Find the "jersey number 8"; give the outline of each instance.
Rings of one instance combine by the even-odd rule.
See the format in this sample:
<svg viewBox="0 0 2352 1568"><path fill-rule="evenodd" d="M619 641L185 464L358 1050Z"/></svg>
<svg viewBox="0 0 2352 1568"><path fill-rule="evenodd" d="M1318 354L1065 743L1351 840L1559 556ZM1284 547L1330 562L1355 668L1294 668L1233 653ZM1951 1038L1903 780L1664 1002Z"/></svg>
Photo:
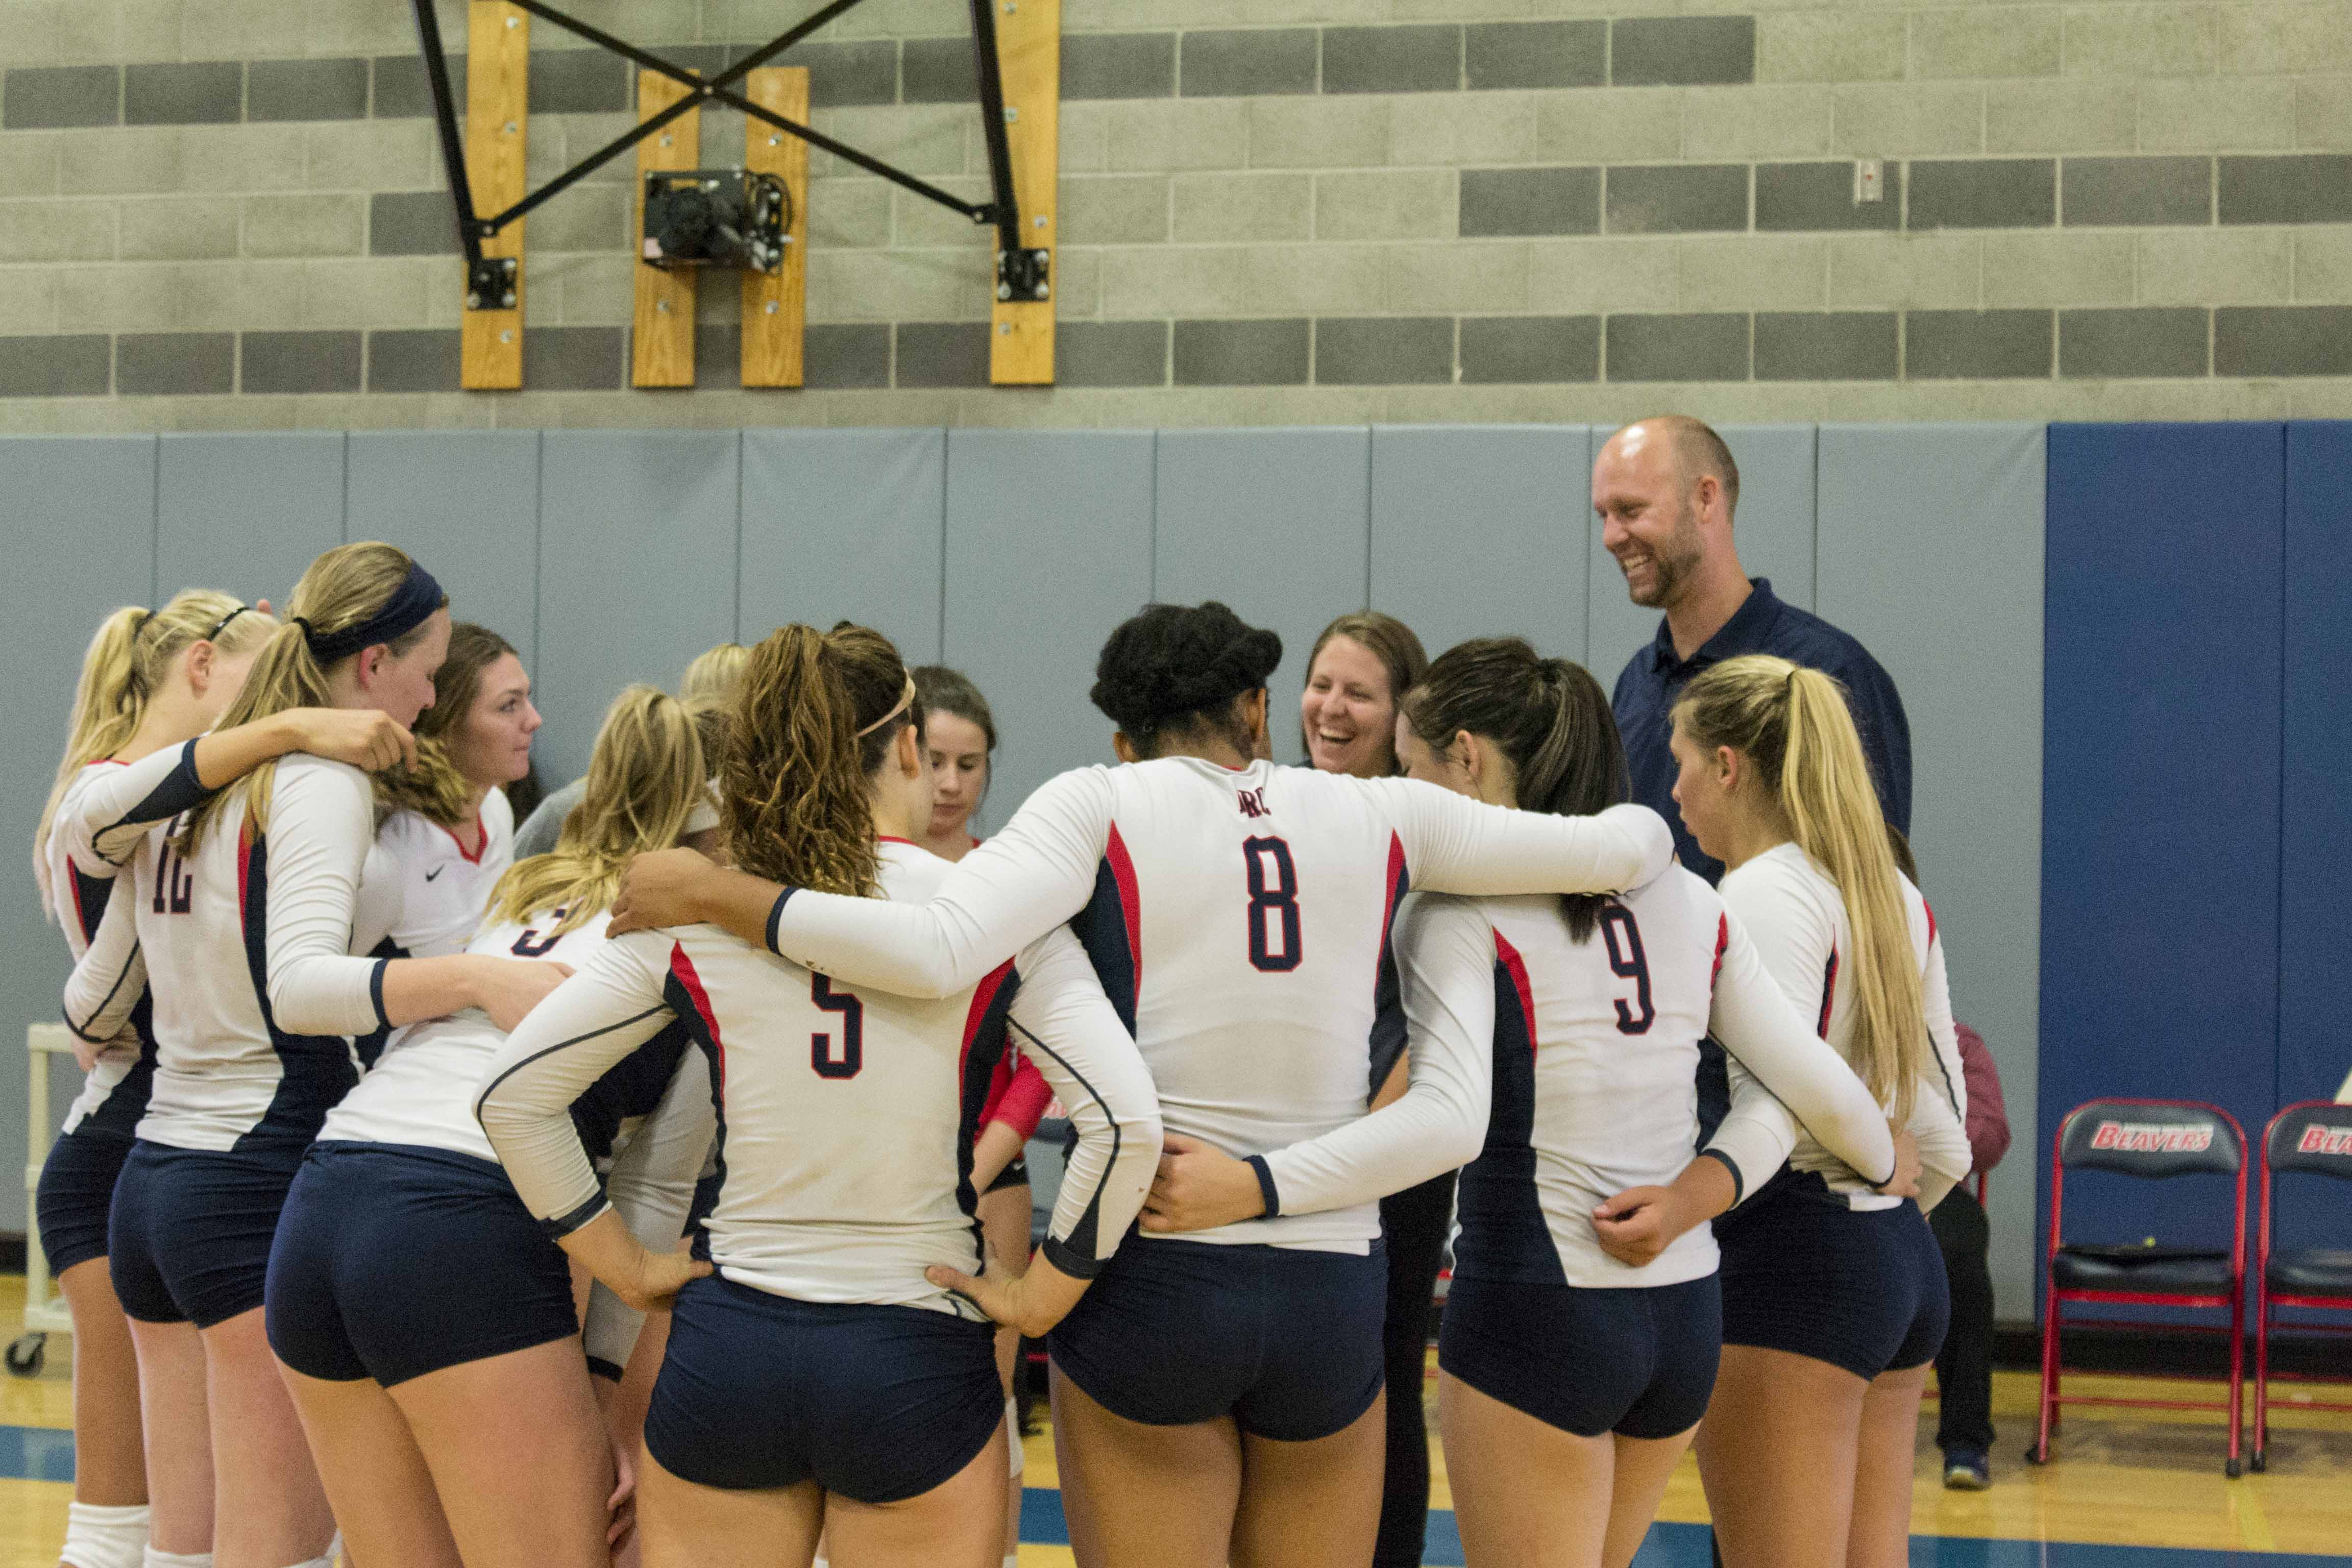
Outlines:
<svg viewBox="0 0 2352 1568"><path fill-rule="evenodd" d="M862 1001L852 994L833 992L828 977L821 973L812 974L812 999L819 1009L842 1015L840 1054L835 1055L831 1032L820 1031L812 1033L812 1067L818 1076L831 1080L856 1078L862 1068Z"/></svg>
<svg viewBox="0 0 2352 1568"><path fill-rule="evenodd" d="M1285 973L1296 970L1301 960L1301 927L1295 865L1286 841L1278 837L1248 837L1243 845L1250 900L1248 912L1250 960L1262 972Z"/></svg>

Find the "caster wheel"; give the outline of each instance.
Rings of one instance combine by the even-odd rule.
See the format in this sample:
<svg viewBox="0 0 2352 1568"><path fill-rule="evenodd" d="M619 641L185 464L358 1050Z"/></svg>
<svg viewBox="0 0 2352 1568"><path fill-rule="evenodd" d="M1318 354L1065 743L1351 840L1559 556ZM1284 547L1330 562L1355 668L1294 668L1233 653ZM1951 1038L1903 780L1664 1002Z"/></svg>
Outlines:
<svg viewBox="0 0 2352 1568"><path fill-rule="evenodd" d="M47 1333L36 1331L22 1335L8 1345L5 1353L5 1365L12 1375L27 1378L39 1376L45 1363Z"/></svg>
<svg viewBox="0 0 2352 1568"><path fill-rule="evenodd" d="M2257 1474L2266 1471L2267 1456L2265 1451L2255 1451L2249 1459L2249 1468Z"/></svg>
<svg viewBox="0 0 2352 1568"><path fill-rule="evenodd" d="M2240 1458L2232 1458L2225 1461L2225 1476L2229 1479L2239 1479L2242 1474L2242 1466Z"/></svg>
<svg viewBox="0 0 2352 1568"><path fill-rule="evenodd" d="M2045 1449L2038 1444L2029 1447L2025 1451L2025 1458L2028 1463L2036 1466L2046 1466L2050 1461L2050 1457Z"/></svg>

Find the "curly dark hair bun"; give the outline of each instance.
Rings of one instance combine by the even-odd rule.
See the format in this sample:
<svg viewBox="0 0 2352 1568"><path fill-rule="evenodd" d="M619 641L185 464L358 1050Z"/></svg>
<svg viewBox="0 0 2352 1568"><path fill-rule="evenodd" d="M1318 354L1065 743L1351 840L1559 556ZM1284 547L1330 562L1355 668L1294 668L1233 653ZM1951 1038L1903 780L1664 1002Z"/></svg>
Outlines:
<svg viewBox="0 0 2352 1568"><path fill-rule="evenodd" d="M1282 658L1282 640L1275 631L1249 626L1224 604L1212 600L1197 606L1153 604L1113 631L1099 657L1090 700L1132 739L1147 743L1165 731L1185 729L1204 717L1220 717L1238 697L1265 686Z"/></svg>

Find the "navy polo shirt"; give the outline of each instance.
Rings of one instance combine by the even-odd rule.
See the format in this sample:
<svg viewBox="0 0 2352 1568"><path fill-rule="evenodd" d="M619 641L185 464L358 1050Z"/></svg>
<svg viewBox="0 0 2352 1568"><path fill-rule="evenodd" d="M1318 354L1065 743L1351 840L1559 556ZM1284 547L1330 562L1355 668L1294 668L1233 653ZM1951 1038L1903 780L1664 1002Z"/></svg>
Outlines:
<svg viewBox="0 0 2352 1568"><path fill-rule="evenodd" d="M1663 618L1653 644L1633 655L1616 682L1612 705L1628 756L1633 800L1658 810L1671 825L1681 863L1715 884L1723 873L1722 863L1701 854L1685 827L1671 795L1679 771L1669 748L1671 708L1685 684L1701 670L1733 657L1765 652L1829 674L1843 684L1886 817L1900 830L1909 833L1912 763L1907 721L1893 680L1859 641L1829 622L1777 598L1767 579L1756 578L1750 594L1728 622L1686 659L1678 658L1669 626Z"/></svg>

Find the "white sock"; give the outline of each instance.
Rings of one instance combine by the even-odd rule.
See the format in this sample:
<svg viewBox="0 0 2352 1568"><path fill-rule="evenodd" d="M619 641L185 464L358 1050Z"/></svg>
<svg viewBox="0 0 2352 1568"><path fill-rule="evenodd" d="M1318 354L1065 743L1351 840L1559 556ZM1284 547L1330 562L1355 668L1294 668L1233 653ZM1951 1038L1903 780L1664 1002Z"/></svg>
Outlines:
<svg viewBox="0 0 2352 1568"><path fill-rule="evenodd" d="M1006 1426L1010 1456L1010 1475L1017 1484L1024 1472L1025 1457L1019 1427L1017 1400L1008 1399L1006 1405Z"/></svg>
<svg viewBox="0 0 2352 1568"><path fill-rule="evenodd" d="M212 1552L194 1553L174 1553L163 1552L150 1544L143 1549L142 1568L213 1568L214 1557Z"/></svg>
<svg viewBox="0 0 2352 1568"><path fill-rule="evenodd" d="M150 1509L145 1505L107 1507L73 1502L68 1503L68 1529L58 1560L76 1568L142 1568L142 1554L148 1538Z"/></svg>

